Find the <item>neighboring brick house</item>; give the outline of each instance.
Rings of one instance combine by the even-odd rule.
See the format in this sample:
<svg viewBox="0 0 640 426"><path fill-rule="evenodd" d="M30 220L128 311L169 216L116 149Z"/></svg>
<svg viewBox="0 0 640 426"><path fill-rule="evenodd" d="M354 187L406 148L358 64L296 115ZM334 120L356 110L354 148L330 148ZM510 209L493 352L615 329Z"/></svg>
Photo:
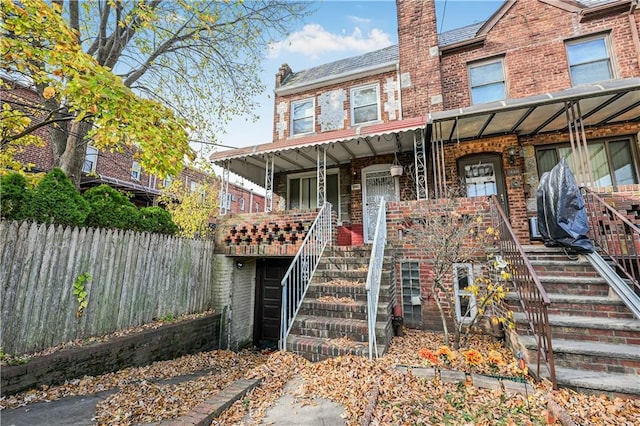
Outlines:
<svg viewBox="0 0 640 426"><path fill-rule="evenodd" d="M372 241L380 199L387 200L387 225L396 256L396 275L418 273L414 284L423 301L413 326L435 328L435 307L427 292L430 264L418 248L402 244L402 220L426 200L442 198L451 186L460 182L467 194L460 207L480 205L494 195L505 211L517 238L528 245L536 236L536 189L541 175L566 156L580 185L617 194L626 193L636 207L640 205L639 140L640 124L640 12L636 0L530 0L506 1L487 21L438 34L434 0L397 0L398 45L297 72L284 63L276 74L272 143L213 153L212 162L266 188L265 214L221 218L218 237L225 240L224 253L239 259L258 259L256 276L264 276L271 258L294 255L299 244L287 235L279 242L273 239L273 230L291 229L308 219L301 217L329 202L336 213L336 245L357 246ZM256 305L267 302L259 300L261 282L256 283ZM398 301L406 311L413 309L399 295ZM286 271L274 263L272 270ZM255 238L238 237L251 232ZM256 324L267 318L254 317ZM398 282L398 295L404 291Z"/></svg>
<svg viewBox="0 0 640 426"><path fill-rule="evenodd" d="M132 202L141 207L157 204L157 197L171 182L173 178L161 179L142 168L138 162L134 160L133 152L129 149L121 153L107 150L98 150L89 143L86 148L86 155L79 189L84 190L100 184L106 184L130 194ZM230 184L226 204L228 210L233 213L256 211L264 205L263 196L238 184ZM32 172L49 171L54 165L53 155L49 146L26 146L17 156L18 160L25 164L30 164ZM27 87L4 80L12 87L2 89L2 102L8 102L19 108L37 107L40 103L39 95ZM196 190L198 185L205 181L210 181L218 191L220 180L194 168L184 167L179 176L187 189ZM48 142L50 127L45 126L37 130L36 134Z"/></svg>

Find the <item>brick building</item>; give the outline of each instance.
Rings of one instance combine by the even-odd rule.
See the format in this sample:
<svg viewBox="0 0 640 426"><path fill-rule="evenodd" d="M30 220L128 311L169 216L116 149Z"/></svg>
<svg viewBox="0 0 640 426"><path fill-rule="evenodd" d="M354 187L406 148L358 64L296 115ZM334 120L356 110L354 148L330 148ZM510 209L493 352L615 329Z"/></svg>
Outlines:
<svg viewBox="0 0 640 426"><path fill-rule="evenodd" d="M84 190L97 185L106 184L130 194L132 202L141 207L155 205L162 190L170 185L173 178L161 179L145 170L134 158L133 151L113 152L106 150L99 150L89 143L86 148L86 155L79 189ZM223 207L225 211L233 213L259 211L264 205L264 196L242 185L231 183L228 188ZM14 82L4 81L10 86L2 88L2 101L10 103L15 108L23 108L34 112L34 120L38 121L37 107L41 104L38 95L30 88ZM32 172L45 172L53 168L54 161L50 146L25 146L16 158L24 164L30 164ZM204 181L209 181L218 189L221 184L221 180L194 168L185 167L178 178L182 180L185 187L195 191ZM47 142L51 128L47 126L38 129L35 133Z"/></svg>
<svg viewBox="0 0 640 426"><path fill-rule="evenodd" d="M493 202L504 210L518 246L536 243L537 229L536 190L541 176L565 157L580 185L614 198L625 216L636 217L632 205L640 205L639 167L640 97L640 11L635 0L529 0L507 1L486 21L438 34L434 1L397 0L398 45L305 70L293 70L285 63L276 73L272 143L214 153L210 159L216 164L266 188L265 213L224 218L219 231L221 252L256 269L254 341L266 336L261 323L280 321L280 314L261 317L259 306L273 302L260 297L269 288L260 277L284 274L281 258L291 259L300 245L303 215L316 212L327 202L334 206L334 245L348 247L371 244L378 226L376 217L382 198L386 201L386 226L394 254L392 286L405 317L417 327L437 328L436 308L429 290L430 262L419 249L403 243L403 220L419 207L446 196L448 189L459 183L466 192L460 210ZM496 208L485 210L484 225L489 227ZM327 353L333 351L320 343L316 345ZM458 285L454 270L450 285ZM631 244L640 245L637 235Z"/></svg>

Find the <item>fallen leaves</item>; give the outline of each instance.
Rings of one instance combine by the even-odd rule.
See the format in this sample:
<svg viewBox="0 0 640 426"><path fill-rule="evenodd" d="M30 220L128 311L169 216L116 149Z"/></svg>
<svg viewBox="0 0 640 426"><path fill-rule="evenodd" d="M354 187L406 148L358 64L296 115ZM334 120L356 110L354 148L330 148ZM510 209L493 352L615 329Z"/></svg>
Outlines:
<svg viewBox="0 0 640 426"><path fill-rule="evenodd" d="M316 299L320 302L326 303L347 304L355 304L356 302L353 298L347 297L338 297L329 295L325 295L318 298Z"/></svg>

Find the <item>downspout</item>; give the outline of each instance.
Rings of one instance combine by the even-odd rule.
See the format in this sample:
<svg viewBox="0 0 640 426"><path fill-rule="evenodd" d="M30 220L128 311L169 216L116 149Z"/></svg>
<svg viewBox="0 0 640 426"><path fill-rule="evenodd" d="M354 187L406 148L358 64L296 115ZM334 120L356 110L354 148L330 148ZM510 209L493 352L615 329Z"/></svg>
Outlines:
<svg viewBox="0 0 640 426"><path fill-rule="evenodd" d="M396 67L396 74L398 89L398 95L399 115L399 120L402 120L403 118L402 98L401 91L402 91L401 84L399 65L397 62Z"/></svg>
<svg viewBox="0 0 640 426"><path fill-rule="evenodd" d="M637 6L637 1L635 1L630 4L629 17L629 21L631 29L633 44L635 48L636 54L638 61L638 68L640 68L640 38L634 13Z"/></svg>
<svg viewBox="0 0 640 426"><path fill-rule="evenodd" d="M250 189L249 200L249 213L252 213L253 211L253 189Z"/></svg>

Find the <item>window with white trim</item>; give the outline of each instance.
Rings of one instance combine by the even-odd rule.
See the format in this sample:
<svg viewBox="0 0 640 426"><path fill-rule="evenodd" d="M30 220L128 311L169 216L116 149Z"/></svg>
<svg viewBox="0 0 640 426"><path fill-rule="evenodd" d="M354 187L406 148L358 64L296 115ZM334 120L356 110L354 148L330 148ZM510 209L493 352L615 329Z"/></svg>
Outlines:
<svg viewBox="0 0 640 426"><path fill-rule="evenodd" d="M139 181L141 178L141 171L142 173L141 165L136 161L135 160L132 164L131 173L131 178L136 181Z"/></svg>
<svg viewBox="0 0 640 426"><path fill-rule="evenodd" d="M291 135L297 135L311 133L314 131L314 115L315 107L313 98L296 101L291 102Z"/></svg>
<svg viewBox="0 0 640 426"><path fill-rule="evenodd" d="M403 311L403 318L406 323L416 325L422 325L422 306L419 262L415 261L403 261L401 264L401 284Z"/></svg>
<svg viewBox="0 0 640 426"><path fill-rule="evenodd" d="M97 162L98 156L98 149L91 146L86 146L85 159L83 165L82 171L86 173L92 173L96 171Z"/></svg>
<svg viewBox="0 0 640 426"><path fill-rule="evenodd" d="M471 319L476 315L477 308L475 295L466 289L473 284L472 266L468 263L455 263L453 267L454 291L456 318L460 321Z"/></svg>
<svg viewBox="0 0 640 426"><path fill-rule="evenodd" d="M379 84L372 84L359 87L351 88L350 93L351 121L353 125L363 124L380 120Z"/></svg>
<svg viewBox="0 0 640 426"><path fill-rule="evenodd" d="M244 211L245 209L245 200L242 196L242 198L240 198L239 207L241 211Z"/></svg>
<svg viewBox="0 0 640 426"><path fill-rule="evenodd" d="M288 176L288 209L314 209L318 207L317 192L318 192L317 181L317 172L304 173L294 174ZM340 197L338 168L331 170L327 170L326 179L326 187L327 201L332 204L334 210L339 214L339 203Z"/></svg>
<svg viewBox="0 0 640 426"><path fill-rule="evenodd" d="M231 207L232 198L230 193L227 193L225 199L225 209L230 211Z"/></svg>
<svg viewBox="0 0 640 426"><path fill-rule="evenodd" d="M173 177L169 176L168 176L163 180L162 185L164 189L169 189L173 181Z"/></svg>
<svg viewBox="0 0 640 426"><path fill-rule="evenodd" d="M257 202L254 203L255 208L255 212L259 212L260 210L260 204Z"/></svg>
<svg viewBox="0 0 640 426"><path fill-rule="evenodd" d="M506 87L503 58L473 63L468 65L468 69L472 104L478 104L502 100L506 98Z"/></svg>
<svg viewBox="0 0 640 426"><path fill-rule="evenodd" d="M600 35L566 42L567 57L569 66L572 83L573 86L584 84L607 80L614 79L610 56L610 51L608 39L607 35Z"/></svg>

